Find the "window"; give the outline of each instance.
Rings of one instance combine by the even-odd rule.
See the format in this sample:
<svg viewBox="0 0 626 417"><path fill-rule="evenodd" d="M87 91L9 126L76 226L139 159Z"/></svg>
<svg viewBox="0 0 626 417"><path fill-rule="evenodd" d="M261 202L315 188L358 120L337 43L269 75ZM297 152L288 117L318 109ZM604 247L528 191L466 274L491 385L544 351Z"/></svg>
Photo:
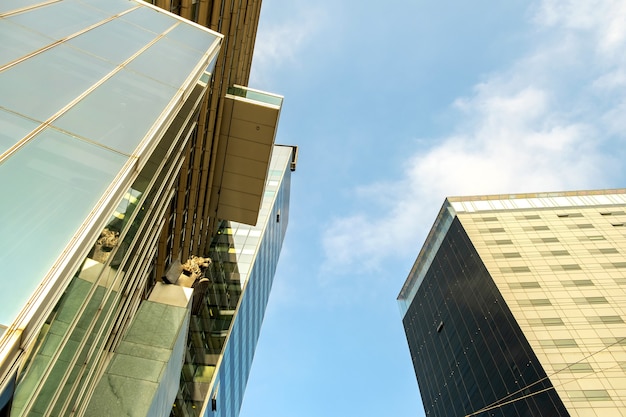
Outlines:
<svg viewBox="0 0 626 417"><path fill-rule="evenodd" d="M597 316L587 317L588 322L591 324L617 324L624 323L623 319L618 315L609 315L607 316Z"/></svg>
<svg viewBox="0 0 626 417"><path fill-rule="evenodd" d="M548 306L552 305L549 299L536 299L518 300L518 304L521 306L532 306L536 307L543 306Z"/></svg>
<svg viewBox="0 0 626 417"><path fill-rule="evenodd" d="M552 270L557 271L563 270L564 271L581 270L581 267L577 264L563 264L559 265L552 265L551 268Z"/></svg>
<svg viewBox="0 0 626 417"><path fill-rule="evenodd" d="M576 347L578 346L575 340L573 339L549 339L545 340L541 340L539 341L540 345L547 348L554 347L559 347L563 348Z"/></svg>
<svg viewBox="0 0 626 417"><path fill-rule="evenodd" d="M589 240L592 241L598 241L605 240L607 239L603 236L599 235L595 235L591 236L582 236L577 238L581 241Z"/></svg>
<svg viewBox="0 0 626 417"><path fill-rule="evenodd" d="M544 231L549 230L549 227L545 225L538 225L536 226L527 226L523 227L523 230L526 231Z"/></svg>
<svg viewBox="0 0 626 417"><path fill-rule="evenodd" d="M505 258L503 259L517 258L521 258L521 254L518 252L505 252L503 253L497 253L493 255L495 259L500 259Z"/></svg>
<svg viewBox="0 0 626 417"><path fill-rule="evenodd" d="M573 401L603 401L610 400L611 398L607 390L601 389L596 389L592 390L568 390L566 391L569 398Z"/></svg>
<svg viewBox="0 0 626 417"><path fill-rule="evenodd" d="M534 281L528 281L524 282L512 282L508 283L508 284L511 289L527 289L540 288L540 284L538 282Z"/></svg>
<svg viewBox="0 0 626 417"><path fill-rule="evenodd" d="M587 229L594 228L593 224L592 224L586 223L588 224L579 224L569 225L568 227L571 229L577 229L575 228L582 229Z"/></svg>
<svg viewBox="0 0 626 417"><path fill-rule="evenodd" d="M599 254L614 254L619 253L617 249L615 248L601 248L595 249L597 248L591 248L593 249L589 249L589 253L594 255Z"/></svg>
<svg viewBox="0 0 626 417"><path fill-rule="evenodd" d="M608 300L605 297L601 296L596 296L594 297L577 297L573 298L574 302L577 304L608 304Z"/></svg>
<svg viewBox="0 0 626 417"><path fill-rule="evenodd" d="M511 245L513 244L512 240L508 239L503 239L499 240L489 240L485 242L488 245Z"/></svg>
<svg viewBox="0 0 626 417"><path fill-rule="evenodd" d="M577 280L570 280L562 281L562 285L565 287L570 287L577 286L575 287L590 286L594 286L594 283L589 279L581 279Z"/></svg>
<svg viewBox="0 0 626 417"><path fill-rule="evenodd" d="M524 215L522 216L516 216L514 217L518 220L537 220L541 219L540 215Z"/></svg>
<svg viewBox="0 0 626 417"><path fill-rule="evenodd" d="M523 273L530 272L530 271L529 267L525 266L514 266L512 267L501 267L500 270L503 273Z"/></svg>
<svg viewBox="0 0 626 417"><path fill-rule="evenodd" d="M530 326L562 326L565 324L564 323L561 318L557 317L553 317L555 318L529 318L528 321Z"/></svg>
<svg viewBox="0 0 626 417"><path fill-rule="evenodd" d="M620 215L625 215L626 213L626 212L622 211L616 211L612 212L608 211L606 212L600 212L600 215L603 216Z"/></svg>
<svg viewBox="0 0 626 417"><path fill-rule="evenodd" d="M582 214L583 213L557 213L557 217L562 218L567 218L584 217Z"/></svg>
<svg viewBox="0 0 626 417"><path fill-rule="evenodd" d="M559 241L559 239L555 237L544 237L540 238L531 238L531 242L536 243L558 243Z"/></svg>
<svg viewBox="0 0 626 417"><path fill-rule="evenodd" d="M578 363L574 363L564 364L566 365L562 368L558 371L566 372L579 373L584 372L586 373L595 371L593 369L593 368L590 363L586 362L579 362Z"/></svg>
<svg viewBox="0 0 626 417"><path fill-rule="evenodd" d="M601 264L603 268L608 269L621 269L626 268L626 262L614 262L610 263L603 263Z"/></svg>
<svg viewBox="0 0 626 417"><path fill-rule="evenodd" d="M571 254L566 250L554 250L552 251L542 251L540 252L542 256L567 256Z"/></svg>
<svg viewBox="0 0 626 417"><path fill-rule="evenodd" d="M490 216L492 217L484 217L478 218L474 221L481 222L485 222L498 221L498 218L494 216Z"/></svg>
<svg viewBox="0 0 626 417"><path fill-rule="evenodd" d="M601 338L602 343L607 347L616 345L625 346L626 346L626 337L620 337L616 338L614 337L610 337L608 338Z"/></svg>
<svg viewBox="0 0 626 417"><path fill-rule="evenodd" d="M500 233L505 232L505 229L500 227L499 228L495 228L479 229L479 232L482 233Z"/></svg>
<svg viewBox="0 0 626 417"><path fill-rule="evenodd" d="M555 347L578 347L577 342L573 339L553 339L552 341Z"/></svg>

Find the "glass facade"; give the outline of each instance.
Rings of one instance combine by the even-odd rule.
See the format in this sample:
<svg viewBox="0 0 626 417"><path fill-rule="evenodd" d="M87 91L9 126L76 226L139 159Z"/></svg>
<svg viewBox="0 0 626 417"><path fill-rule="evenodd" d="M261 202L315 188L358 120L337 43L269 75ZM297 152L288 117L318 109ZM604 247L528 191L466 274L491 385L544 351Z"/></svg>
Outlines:
<svg viewBox="0 0 626 417"><path fill-rule="evenodd" d="M153 359L146 349L126 349L131 327L143 334L168 323L141 312L151 303L166 304L179 289L189 296L183 306L189 310L188 340L158 361L181 364L178 355L185 351L185 367L157 380L159 399L148 399L150 390L132 391L140 385L123 387L134 416L146 407L133 407L133 394L150 410L170 409L177 390L179 395L172 412L190 416L215 408L220 415L237 415L287 222L290 169L296 167L292 147L277 147L270 167L269 157L274 141L282 97L241 86L248 82L261 1L208 0L186 7L180 2L120 0L8 0L0 5L0 124L0 214L12 221L0 224L0 388L0 416L102 415L103 392L108 376L118 373L120 357L131 365L125 369L129 378ZM258 209L247 219L217 213L226 194L235 185L258 183L256 206L264 205L256 228L226 221L256 222ZM177 281L183 261L200 254L215 260L192 290ZM224 109L231 86L245 106L238 123ZM225 158L223 150L237 148L243 155L236 166ZM242 175L226 184L224 173L243 167ZM258 140L267 138L265 159L259 161ZM273 109L271 124L254 104ZM237 139L223 136L225 125L240 133ZM233 200L231 210L246 209L244 200ZM154 369L144 369L147 380L155 377ZM222 39L229 39L221 53Z"/></svg>
<svg viewBox="0 0 626 417"><path fill-rule="evenodd" d="M427 416L462 416L485 410L477 415L510 417L515 416L569 416L552 387L551 383L490 275L460 223L454 218L403 320L414 366Z"/></svg>
<svg viewBox="0 0 626 417"><path fill-rule="evenodd" d="M291 169L294 149L288 146L274 146L257 226L252 226L234 222L223 222L211 245L209 255L213 261L205 273L208 280L208 286L201 305L192 313L188 343L188 352L181 379L181 386L172 411L172 416L186 416L236 417L239 413L247 381L288 222Z"/></svg>
<svg viewBox="0 0 626 417"><path fill-rule="evenodd" d="M467 235L467 244L460 245L471 250L480 261L501 298L485 299L486 290L471 296L475 304L492 312L497 305L505 304L508 315L507 324L497 324L498 332L510 327L519 329L524 339L515 343L518 349L530 350L545 372L532 376L540 378L548 377L553 387L547 391L556 394L571 416L623 416L626 408L626 323L626 264L623 260L626 249L626 190L603 190L603 191L504 196L451 198L443 205L461 229L451 228L445 232L444 241L460 232ZM404 321L414 361L417 348L429 341L425 334L415 332L414 327L424 326L423 318L443 314L452 299L456 304L463 296L444 293L434 296L437 301L416 311L423 302L420 296L433 283L424 279L421 285L409 277L400 298L401 303L409 306ZM421 391L434 379L416 366ZM429 276L438 267L434 263L429 266L415 269L411 274ZM485 362L502 374L509 368L494 357ZM446 282L452 278L444 273L437 281ZM434 258L441 256L446 250L443 244ZM417 295L410 299L402 296L413 292ZM533 378L522 381L527 386L533 382ZM445 324L440 335L444 333L449 322L442 320ZM432 401L424 399L427 410ZM499 393L497 400L506 397ZM460 259L453 262L464 265ZM472 371L480 368L477 363Z"/></svg>
<svg viewBox="0 0 626 417"><path fill-rule="evenodd" d="M137 179L124 195L95 241L91 242L91 248L78 269L38 335L36 344L32 346L23 362L12 402L12 415L65 415L73 410L87 405L83 398L84 388L97 384L99 368L106 366L107 352L114 350L140 302L154 284L154 277L151 271L155 248L159 237L157 223L163 216L163 211L167 208L181 155L194 125L190 124L180 132L178 125L172 126L177 135L167 136L157 147Z"/></svg>
<svg viewBox="0 0 626 417"><path fill-rule="evenodd" d="M3 42L0 47L0 123L4 130L0 135L0 194L0 212L13 220L0 225L0 266L5 276L20 278L20 286L11 285L11 280L4 280L0 301L0 324L9 327L21 315L28 315L22 309L31 296L46 289L55 269L65 260L58 259L79 239L78 233L106 201L105 197L117 198L115 186L123 192L132 182L133 170L139 171L162 134L159 130L167 126L193 88L197 80L219 50L220 36L214 32L186 23L181 19L135 1L66 0L58 2L6 3L0 22L0 33L10 33L15 42ZM189 45L180 42L189 37L189 30L196 32L197 41Z"/></svg>
<svg viewBox="0 0 626 417"><path fill-rule="evenodd" d="M223 36L139 1L115 0L67 0L2 3L0 15L0 35L14 41L0 44L0 184L0 214L11 221L0 224L0 350L0 415L23 416L45 416L82 415L98 378L155 279L153 268L165 211L170 203L187 147L196 134L200 100L206 94L207 84L198 82L206 70L212 71Z"/></svg>
<svg viewBox="0 0 626 417"><path fill-rule="evenodd" d="M216 409L212 410L212 406L206 407L204 417L238 417L260 331L288 221L289 211L290 172L289 165L292 159L292 147L275 147L272 159L259 221L255 227L239 224L234 227L235 236L239 236L243 244L245 231L249 232L238 259L245 271L245 263L249 263L249 269L244 273L247 278L244 284L244 291L223 356L221 365L216 375L209 398L216 400ZM255 231L261 231L261 240L256 244ZM255 250L254 254L244 253L246 247Z"/></svg>
<svg viewBox="0 0 626 417"><path fill-rule="evenodd" d="M134 416L145 410L169 410L178 391L172 414L197 415L215 409L219 415L237 415L287 223L290 170L295 169L295 148L278 146L270 163L282 97L241 86L248 81L261 1L210 0L184 7L180 1L98 0L6 0L0 9L0 100L0 214L12 221L0 224L0 388L0 416L33 416L102 415L108 376L118 375L120 360L128 361L126 378L138 372L157 385L159 399L149 398L151 389L134 391L140 384L121 385ZM189 321L178 322L188 337L157 359L167 365L168 375L158 375L147 365L153 358L147 349L126 347L132 329L145 333L173 323L142 313L151 303L166 304L182 292L188 297L173 304L189 311ZM206 255L214 260L199 281L180 279L184 260ZM247 210L249 194L254 194L255 212L244 219L217 211L228 204L231 212ZM233 86L238 104L236 117L223 110L231 96L225 91ZM236 164L226 158L224 150L238 150ZM237 186L258 184L256 193ZM257 227L227 221L255 223L262 203ZM141 398L142 407L133 407L133 396ZM241 198L225 198L235 188ZM225 136L223 126L232 127L232 135ZM225 172L241 174L225 181ZM259 141L267 152L260 158ZM186 356L182 372L180 356Z"/></svg>

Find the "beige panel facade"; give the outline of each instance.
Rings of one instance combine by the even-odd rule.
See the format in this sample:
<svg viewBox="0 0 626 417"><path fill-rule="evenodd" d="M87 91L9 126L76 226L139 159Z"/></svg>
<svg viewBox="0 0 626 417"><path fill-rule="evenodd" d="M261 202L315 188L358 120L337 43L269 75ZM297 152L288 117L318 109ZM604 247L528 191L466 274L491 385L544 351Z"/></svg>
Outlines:
<svg viewBox="0 0 626 417"><path fill-rule="evenodd" d="M626 257L626 207L624 190L611 190L586 196L582 193L523 196L519 199L496 197L450 199L455 212L566 407L572 416L626 416Z"/></svg>

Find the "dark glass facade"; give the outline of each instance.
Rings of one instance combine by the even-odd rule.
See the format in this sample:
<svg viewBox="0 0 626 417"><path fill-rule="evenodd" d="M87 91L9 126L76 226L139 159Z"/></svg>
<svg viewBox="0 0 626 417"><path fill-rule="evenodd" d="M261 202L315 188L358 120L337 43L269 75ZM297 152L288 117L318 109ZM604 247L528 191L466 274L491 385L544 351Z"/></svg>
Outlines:
<svg viewBox="0 0 626 417"><path fill-rule="evenodd" d="M459 220L455 216L403 319L411 355L427 416L465 416L470 415L512 417L549 416L570 416L517 323Z"/></svg>

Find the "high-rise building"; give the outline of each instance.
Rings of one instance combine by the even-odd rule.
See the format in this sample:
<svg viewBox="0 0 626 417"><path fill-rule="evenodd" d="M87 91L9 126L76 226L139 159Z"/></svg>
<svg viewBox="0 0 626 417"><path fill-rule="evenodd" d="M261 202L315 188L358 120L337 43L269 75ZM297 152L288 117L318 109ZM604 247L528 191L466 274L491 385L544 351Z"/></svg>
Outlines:
<svg viewBox="0 0 626 417"><path fill-rule="evenodd" d="M246 87L261 2L201 1L164 5L183 15L189 10L203 26L139 0L33 0L0 4L0 121L0 390L0 416L237 416L287 222L290 174L296 167L297 147L273 145L283 97ZM206 29L214 24L225 33Z"/></svg>
<svg viewBox="0 0 626 417"><path fill-rule="evenodd" d="M242 86L248 85L261 7L261 0L150 0L149 3L203 26L222 35L223 39L220 52L215 58L214 69L208 82L209 87L199 106L196 135L186 151L186 157L181 166L177 194L167 212L169 224L162 232L154 272L159 277L179 253L182 260L192 255L205 252L214 233L218 219L236 216L233 220L245 221L254 223L258 208L232 211L232 193L224 196L222 184L233 184L239 177L228 176L223 179L219 164L227 150L233 157L229 158L230 172L249 169L244 162L248 157L245 151L256 152L248 143L238 140L242 135L259 134L254 130L262 122L265 143L272 137L278 114L260 115L261 119L247 124L239 123L233 135L229 135L230 121L240 117L231 115L228 94L235 94L280 106L280 98L267 94L259 94ZM258 206L261 193L258 188L253 191L256 196L254 204ZM258 155L263 155L266 163L270 153L264 150ZM251 109L244 109L250 115Z"/></svg>
<svg viewBox="0 0 626 417"><path fill-rule="evenodd" d="M187 352L180 388L173 412L174 416L196 416L204 408L204 417L223 417L238 416L252 361L289 217L289 200L291 171L295 169L293 148L289 146L274 146L262 204L257 224L253 226L236 222L222 222L210 246L209 255L212 262L205 276L209 279L201 303L193 306Z"/></svg>
<svg viewBox="0 0 626 417"><path fill-rule="evenodd" d="M425 410L428 416L626 416L626 198L626 189L612 190L466 197L446 199L398 298L407 339Z"/></svg>

